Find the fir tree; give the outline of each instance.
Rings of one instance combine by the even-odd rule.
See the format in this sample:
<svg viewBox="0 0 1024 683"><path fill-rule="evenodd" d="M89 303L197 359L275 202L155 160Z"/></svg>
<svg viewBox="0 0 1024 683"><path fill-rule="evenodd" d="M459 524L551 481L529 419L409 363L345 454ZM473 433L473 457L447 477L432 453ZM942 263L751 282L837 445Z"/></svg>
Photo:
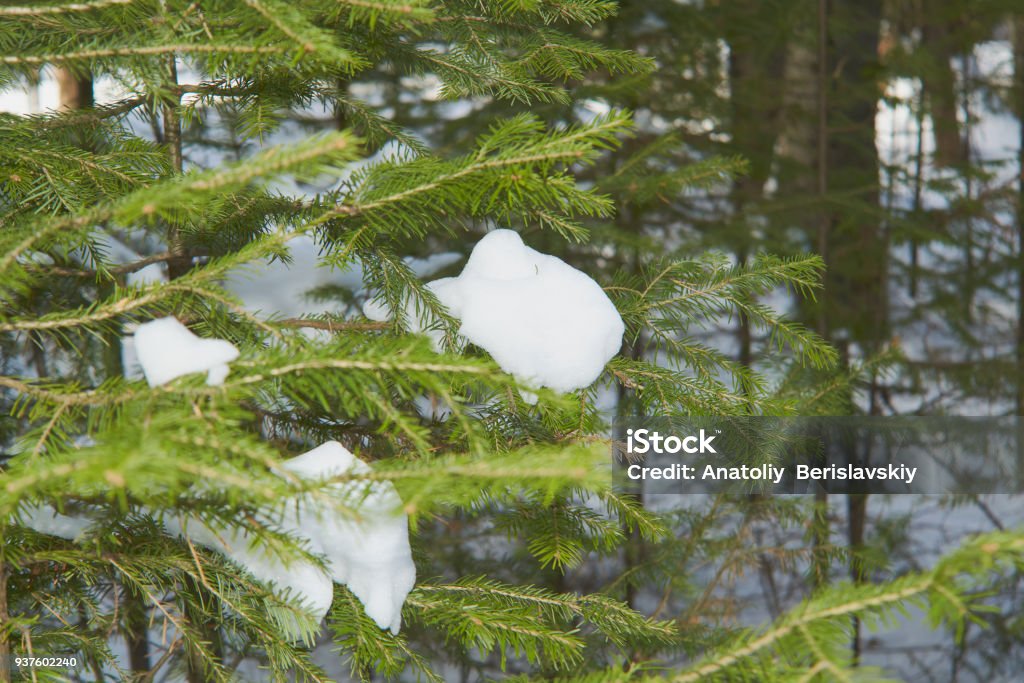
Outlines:
<svg viewBox="0 0 1024 683"><path fill-rule="evenodd" d="M167 520L182 516L217 528L242 530L255 547L287 565L325 568L326 559L285 525L284 501L314 500L340 519L359 519L365 500L335 494L360 483L392 481L410 518L418 583L405 602L400 633L380 629L353 591L337 583L325 632L354 677L442 679L446 665L475 673L597 681L663 676L675 681L844 678L855 664L846 645L852 616L882 622L911 605L927 605L932 618L962 626L982 607L975 594L992 571L1019 567L1024 545L1013 533L977 539L929 571L882 585L843 585L823 591L767 627L736 632L700 626L703 602L686 576L665 574L673 559L748 552L698 531L737 509L729 500L689 519L693 544L674 538L677 521L650 512L610 488L608 419L598 408L601 390L620 390L637 412L680 415L797 413L841 385L772 384L766 376L693 340L693 330L719 319L742 315L797 367L831 368L836 355L819 337L757 302L757 296L782 286L813 296L823 267L817 256L752 258L739 266L715 254L696 259L636 249L606 229L615 214L614 196L631 193L639 206L741 167L731 160L660 166L660 139L593 183L580 179L632 134L628 113L616 111L580 124L552 125L515 107L572 104L568 82L598 71L641 77L656 65L630 51L603 46L581 35L616 11L604 0L481 3L452 1L94 0L0 6L0 87L31 77L44 65L57 65L77 79L113 79L124 93L115 103L30 117L0 116L0 344L5 355L0 383L9 410L0 493L0 680L11 679L8 655L76 654L78 680L231 680L243 659L260 661L273 679L328 680L309 652L322 627L293 594L260 580L217 551L167 533ZM481 349L459 345L456 319L402 258L480 235L493 226L512 226L536 244L585 244L568 259L600 280L625 323L624 349L594 385L562 395L516 380ZM366 290L395 317L383 324L352 314L287 319L250 312L223 284L244 265L289 258L289 243L311 235L328 266L361 269ZM119 346L138 324L172 315L201 337L229 340L241 353L223 384L209 386L193 374L156 387L125 376ZM436 77L442 98L468 98L506 112L469 140L438 151L405 125L406 111L387 117L353 87L383 74L401 88ZM632 534L665 556L610 584L578 592L557 587L558 575L618 554ZM372 466L318 482L281 475L284 459L329 440L339 441ZM689 614L643 614L628 603L629 589L645 579L687 594ZM341 128L277 146L267 141L313 104L329 110ZM91 524L73 539L39 532L30 521L44 507ZM112 236L139 245L140 258L124 262L110 248ZM446 414L424 418L416 404L425 395ZM131 277L156 263L167 277L156 282ZM21 675L58 681L68 673L37 668ZM415 333L429 319L441 348ZM129 658L115 654L118 637L129 643ZM679 669L656 671L661 662L682 660ZM456 525L473 529L469 536L445 533Z"/></svg>

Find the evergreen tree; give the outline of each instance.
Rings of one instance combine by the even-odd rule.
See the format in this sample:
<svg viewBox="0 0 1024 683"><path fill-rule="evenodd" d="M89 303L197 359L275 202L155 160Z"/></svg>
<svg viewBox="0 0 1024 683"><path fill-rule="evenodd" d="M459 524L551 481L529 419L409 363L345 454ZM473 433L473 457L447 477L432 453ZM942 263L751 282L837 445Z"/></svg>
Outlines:
<svg viewBox="0 0 1024 683"><path fill-rule="evenodd" d="M752 553L732 539L702 535L701 528L749 508L728 500L686 519L693 543L674 538L678 520L651 512L611 488L606 473L613 444L600 398L610 388L626 399L618 410L674 415L795 414L838 390L770 379L692 339L694 329L735 315L760 328L795 367L831 368L836 355L819 337L758 302L758 296L787 285L811 298L823 268L818 257L689 260L618 228L704 179L737 172L741 164L727 160L682 161L665 139L642 140L625 163L606 155L635 134L627 113L616 110L583 123L550 122L515 109L538 103L544 113L575 103L566 83L596 72L646 79L657 63L586 36L617 9L605 0L465 1L94 0L0 6L0 87L32 77L46 64L80 80L111 79L123 92L118 101L40 116L0 116L0 324L5 452L0 489L0 678L61 679L69 672L43 668L15 669L8 657L74 653L77 680L231 680L242 661L258 660L273 679L328 680L308 647L322 634L316 613L295 594L232 561L215 537L199 543L169 532L180 518L232 535L291 570L326 570L331 559L286 521L307 503L358 526L381 482L392 482L409 517L418 582L403 604L403 629L384 629L354 587L335 583L325 632L354 677L443 679L446 672L587 680L666 677L673 681L844 678L856 662L847 646L851 616L881 623L909 605L927 605L931 617L961 626L976 613L990 572L1020 566L1024 541L1009 533L974 540L930 570L885 584L827 588L765 627L738 631L701 624L711 606L677 564ZM485 349L461 343L457 316L402 258L474 241L492 227L511 227L600 280L625 325L623 350L592 385L559 394L506 373ZM250 312L223 284L244 265L289 258L289 244L314 238L324 265L361 272L370 303L393 314L390 322L369 321L357 312L287 319ZM220 384L191 375L152 387L122 366L121 341L145 323L172 315L201 338L226 340L241 352ZM358 85L385 79L398 94L437 80L438 97L481 104L469 118L481 132L440 149L415 130L398 96L391 117L360 96ZM559 587L557 577L616 556L633 534L662 556L635 563L631 575L578 592ZM373 468L353 467L325 481L288 475L288 457L336 440ZM683 594L686 611L642 613L627 599L643 580ZM277 146L268 143L315 104L330 112L336 129ZM113 239L137 246L141 257L124 262ZM138 277L156 264L165 278ZM428 416L418 408L424 396L436 407Z"/></svg>

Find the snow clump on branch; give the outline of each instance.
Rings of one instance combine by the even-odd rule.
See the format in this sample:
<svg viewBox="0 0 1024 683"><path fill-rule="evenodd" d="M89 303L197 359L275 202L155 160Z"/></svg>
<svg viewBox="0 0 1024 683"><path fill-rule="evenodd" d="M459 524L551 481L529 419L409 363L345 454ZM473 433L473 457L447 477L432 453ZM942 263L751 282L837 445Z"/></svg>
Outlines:
<svg viewBox="0 0 1024 683"><path fill-rule="evenodd" d="M355 517L341 517L323 501L314 500L307 493L296 506L289 506L286 525L310 540L313 551L325 556L331 579L347 586L363 605L368 616L381 628L398 634L401 624L401 610L406 597L415 584L416 573L408 537L408 517L402 511L402 502L392 482L357 480L329 485L324 491L337 497L354 508ZM365 475L371 473L371 467L335 441L329 441L310 451L285 462L283 468L307 480L327 479L344 475Z"/></svg>
<svg viewBox="0 0 1024 683"><path fill-rule="evenodd" d="M318 622L325 617L333 601L333 581L346 585L363 605L367 615L381 628L398 634L401 624L401 609L415 582L416 574L408 538L408 518L401 512L402 502L391 482L350 481L328 485L318 490L320 495L307 493L285 503L278 530L304 542L311 553L324 557L326 572L310 560L295 559L288 563L253 545L240 529L212 530L196 519L164 518L167 533L185 538L218 552L245 569L257 579L285 593L308 611ZM282 471L308 481L324 480L349 474L364 475L371 471L370 467L337 442L331 441L281 464ZM341 517L325 496L353 508L354 517ZM296 631L292 634L297 640L305 635Z"/></svg>
<svg viewBox="0 0 1024 683"><path fill-rule="evenodd" d="M620 315L599 284L587 275L554 256L539 252L525 245L517 232L503 229L487 233L475 246L460 276L432 281L427 286L452 315L460 321L459 335L490 353L500 367L530 387L548 387L561 393L587 387L598 378L607 362L620 350L625 327ZM442 336L430 315L417 315L410 301L407 312L412 331L427 333L439 349ZM386 321L390 312L376 300L363 307L368 318ZM536 401L533 395L523 395L528 400Z"/></svg>
<svg viewBox="0 0 1024 683"><path fill-rule="evenodd" d="M229 342L221 339L205 339L198 337L174 317L165 317L139 325L134 335L134 349L149 385L153 387L162 385L181 376L197 372L207 372L207 385L221 385L229 372L228 363L239 357L239 349Z"/></svg>

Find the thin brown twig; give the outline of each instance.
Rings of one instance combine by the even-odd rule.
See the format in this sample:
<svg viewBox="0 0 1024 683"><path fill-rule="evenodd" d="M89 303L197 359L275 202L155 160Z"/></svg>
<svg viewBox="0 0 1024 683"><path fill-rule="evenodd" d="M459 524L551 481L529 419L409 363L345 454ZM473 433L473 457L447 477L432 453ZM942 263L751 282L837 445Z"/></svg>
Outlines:
<svg viewBox="0 0 1024 683"><path fill-rule="evenodd" d="M12 7L0 7L0 16L38 16L68 13L72 12L89 11L117 5L127 5L135 0L99 0L91 3L73 3L62 5L31 7L16 6Z"/></svg>
<svg viewBox="0 0 1024 683"><path fill-rule="evenodd" d="M274 324L289 327L325 330L331 332L354 331L368 331L385 330L391 328L393 324L386 322L363 322L341 321L322 320L298 318L290 318L281 320L273 321Z"/></svg>
<svg viewBox="0 0 1024 683"><path fill-rule="evenodd" d="M167 45L97 49L74 52L43 55L0 55L0 63L16 65L41 65L51 63L62 63L79 60L137 56L162 55L174 55L178 53L222 53L249 54L279 54L283 52L282 48L271 46L224 45L211 44L175 44Z"/></svg>
<svg viewBox="0 0 1024 683"><path fill-rule="evenodd" d="M167 649L150 670L146 672L138 679L138 683L143 683L147 681L152 681L158 672L170 659L175 651L182 642L180 637L173 640Z"/></svg>
<svg viewBox="0 0 1024 683"><path fill-rule="evenodd" d="M49 275L57 275L75 277L95 277L101 274L120 275L134 273L152 264L164 262L177 258L177 254L169 252L160 252L129 263L122 264L101 270L82 268L71 268L60 266L32 265L28 269L43 272Z"/></svg>

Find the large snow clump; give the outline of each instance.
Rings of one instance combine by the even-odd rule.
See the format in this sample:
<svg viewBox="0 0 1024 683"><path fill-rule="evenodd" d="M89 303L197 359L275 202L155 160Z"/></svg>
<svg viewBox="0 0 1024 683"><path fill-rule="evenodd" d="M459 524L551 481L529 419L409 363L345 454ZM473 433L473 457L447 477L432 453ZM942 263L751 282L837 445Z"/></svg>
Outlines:
<svg viewBox="0 0 1024 683"><path fill-rule="evenodd" d="M295 506L289 505L286 525L310 540L313 551L324 555L332 580L345 585L361 601L368 616L380 627L397 633L401 625L401 610L406 597L414 586L416 575L408 537L408 518L402 511L402 502L391 481L353 481L331 485L326 491L339 497L357 512L353 518L339 516L329 505L308 495ZM346 474L362 475L371 472L370 466L357 458L339 443L330 441L310 451L285 462L285 469L307 480L325 479Z"/></svg>
<svg viewBox="0 0 1024 683"><path fill-rule="evenodd" d="M592 278L556 257L541 253L525 245L517 232L503 229L490 232L476 244L460 276L432 281L427 286L452 315L460 320L460 336L489 352L503 369L531 387L546 386L561 393L587 387L596 380L606 364L620 349L625 326L618 312L603 290ZM426 332L438 347L441 336L433 321L416 315L410 304L407 312L413 332ZM364 313L373 320L387 319L389 312L377 302L371 301L364 308Z"/></svg>
<svg viewBox="0 0 1024 683"><path fill-rule="evenodd" d="M416 573L408 538L408 518L401 511L402 503L391 482L355 481L333 484L285 503L279 530L306 542L308 550L324 557L327 573L311 561L294 559L286 564L282 559L254 546L240 529L212 530L196 519L166 518L164 522L167 531L219 552L245 569L257 579L287 593L319 620L326 616L333 601L333 581L346 585L361 602L368 616L381 628L397 633L401 625L401 609L415 582ZM331 440L306 453L284 462L281 467L289 474L312 481L352 474L367 474L371 468L338 443ZM324 495L337 499L354 510L357 516L341 518Z"/></svg>

